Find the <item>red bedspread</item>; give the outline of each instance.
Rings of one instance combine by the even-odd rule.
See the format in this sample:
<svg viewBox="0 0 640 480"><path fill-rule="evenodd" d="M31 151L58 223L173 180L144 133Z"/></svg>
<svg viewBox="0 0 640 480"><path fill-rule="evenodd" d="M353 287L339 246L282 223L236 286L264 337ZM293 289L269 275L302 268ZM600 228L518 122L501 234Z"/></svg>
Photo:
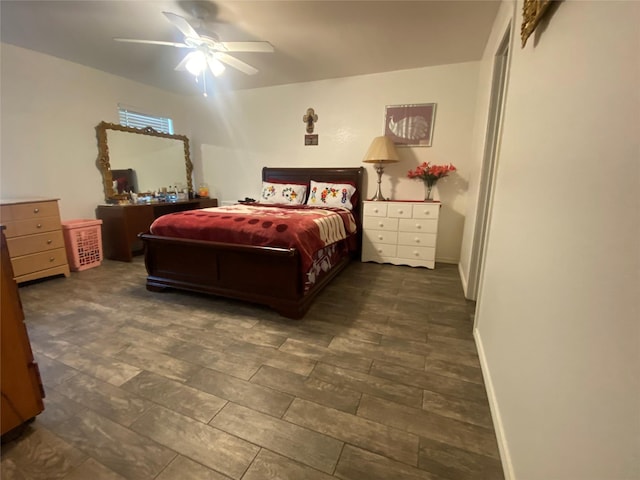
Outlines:
<svg viewBox="0 0 640 480"><path fill-rule="evenodd" d="M281 205L245 204L180 212L162 216L155 220L150 228L151 233L156 235L248 245L294 248L300 252L303 271L307 272L313 263L313 256L316 251L346 238L356 232L356 224L352 214L348 209L327 207L322 208L303 205Z"/></svg>

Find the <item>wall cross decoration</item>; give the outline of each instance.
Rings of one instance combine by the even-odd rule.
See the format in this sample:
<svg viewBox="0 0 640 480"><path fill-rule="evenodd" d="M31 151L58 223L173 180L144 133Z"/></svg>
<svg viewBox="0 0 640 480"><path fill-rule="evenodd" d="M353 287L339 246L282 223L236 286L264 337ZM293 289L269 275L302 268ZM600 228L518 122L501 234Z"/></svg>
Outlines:
<svg viewBox="0 0 640 480"><path fill-rule="evenodd" d="M315 113L313 108L308 108L305 115L303 116L303 120L306 124L306 132L310 134L313 133L314 129L314 123L318 121L318 115L316 114Z"/></svg>

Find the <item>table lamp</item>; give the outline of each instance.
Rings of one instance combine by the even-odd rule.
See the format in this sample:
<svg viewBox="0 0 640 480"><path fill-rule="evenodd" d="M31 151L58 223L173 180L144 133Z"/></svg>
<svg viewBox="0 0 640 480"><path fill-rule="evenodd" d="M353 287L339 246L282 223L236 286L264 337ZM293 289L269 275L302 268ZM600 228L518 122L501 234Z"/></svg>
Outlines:
<svg viewBox="0 0 640 480"><path fill-rule="evenodd" d="M363 160L364 163L372 163L376 164L376 171L378 175L377 185L377 189L372 201L384 201L388 200L381 194L381 177L384 170L384 164L399 162L399 157L396 151L393 141L388 136L380 136L375 138L374 138Z"/></svg>

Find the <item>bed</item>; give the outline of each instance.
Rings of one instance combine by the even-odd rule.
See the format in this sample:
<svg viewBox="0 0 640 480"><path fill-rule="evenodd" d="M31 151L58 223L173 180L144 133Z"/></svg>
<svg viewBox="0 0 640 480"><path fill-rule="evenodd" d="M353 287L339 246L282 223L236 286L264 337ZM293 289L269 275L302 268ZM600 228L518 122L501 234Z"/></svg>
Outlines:
<svg viewBox="0 0 640 480"><path fill-rule="evenodd" d="M262 181L277 184L303 184L310 185L310 181L353 185L357 192L351 197L354 232L349 234L347 239L340 241L341 248L346 254L334 262L330 269L326 269L319 273L311 285L308 280L308 274L303 268L304 255L299 249L268 245L249 245L155 234L154 230L139 235L145 246L145 264L147 272L146 288L151 291L160 291L171 288L206 293L266 305L285 317L299 319L303 317L320 291L348 265L350 261L360 258L362 228L361 205L363 181L363 168L275 168L265 167L262 171Z"/></svg>

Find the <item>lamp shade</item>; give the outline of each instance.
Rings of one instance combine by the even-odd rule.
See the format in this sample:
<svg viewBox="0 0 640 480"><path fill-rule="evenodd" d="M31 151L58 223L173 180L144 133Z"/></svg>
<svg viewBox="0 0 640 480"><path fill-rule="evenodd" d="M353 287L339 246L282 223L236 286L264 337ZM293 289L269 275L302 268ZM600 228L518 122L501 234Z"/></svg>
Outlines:
<svg viewBox="0 0 640 480"><path fill-rule="evenodd" d="M363 160L364 163L394 163L400 160L392 140L386 136L381 136L374 138Z"/></svg>

